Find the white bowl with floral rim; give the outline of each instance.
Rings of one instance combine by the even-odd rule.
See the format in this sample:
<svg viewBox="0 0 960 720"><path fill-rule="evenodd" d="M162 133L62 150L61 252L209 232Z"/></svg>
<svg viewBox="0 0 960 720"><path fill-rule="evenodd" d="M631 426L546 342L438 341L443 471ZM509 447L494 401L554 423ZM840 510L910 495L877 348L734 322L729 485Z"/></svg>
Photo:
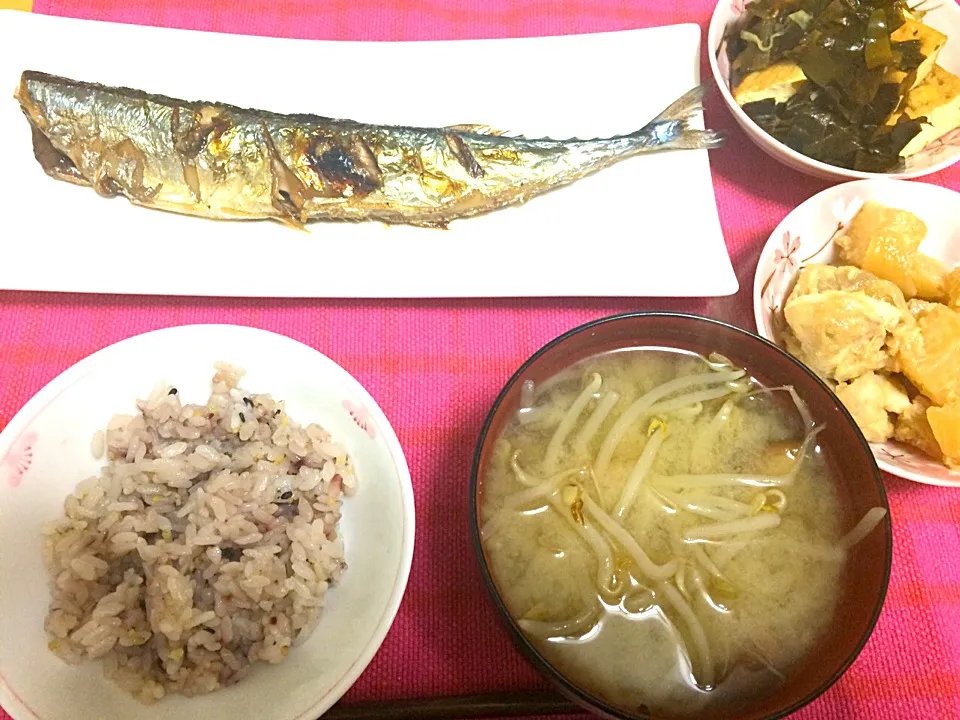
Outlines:
<svg viewBox="0 0 960 720"><path fill-rule="evenodd" d="M776 140L757 125L734 100L730 86L730 70L725 39L729 29L735 26L749 4L748 0L720 0L714 10L708 30L707 41L707 53L713 77L726 104L737 122L751 140L769 156L790 167L806 174L827 179L861 179L880 178L903 179L915 178L936 173L960 161L960 128L949 132L906 161L903 169L897 172L881 173L862 172L839 167L812 159ZM924 17L923 22L947 35L948 39L938 58L938 64L950 72L960 76L960 5L954 0L930 3L930 10Z"/></svg>
<svg viewBox="0 0 960 720"><path fill-rule="evenodd" d="M128 720L198 720L253 717L269 720L313 720L324 712L350 687L374 656L392 623L404 592L412 560L414 537L414 503L409 471L400 445L386 417L358 381L328 357L290 338L253 328L223 325L193 325L160 330L128 339L88 356L53 380L22 408L0 435L0 704L16 720L56 720L124 718ZM344 501L340 531L344 541L347 569L338 585L330 591L316 631L279 665L257 664L248 677L225 689L191 698L171 694L152 706L141 705L104 676L100 661L70 667L49 652L43 625L50 597L41 552L41 525L62 515L64 499L79 481L97 472L101 464L91 453L92 436L115 414L136 412L135 399L146 397L159 381L175 385L186 402L206 402L216 361L226 361L247 370L240 387L284 399L291 418L301 424L317 422L348 450L357 470L358 492Z"/></svg>
<svg viewBox="0 0 960 720"><path fill-rule="evenodd" d="M853 218L864 202L871 200L915 213L927 224L928 233L919 250L953 267L960 263L960 193L932 184L883 179L853 181L831 187L813 196L789 213L770 236L760 256L754 282L754 314L759 335L785 348L782 335L785 324L783 306L803 265L815 263L834 264L836 257L833 239ZM909 446L892 441L883 443L870 443L881 470L921 483L946 486L960 486L960 471L955 471Z"/></svg>

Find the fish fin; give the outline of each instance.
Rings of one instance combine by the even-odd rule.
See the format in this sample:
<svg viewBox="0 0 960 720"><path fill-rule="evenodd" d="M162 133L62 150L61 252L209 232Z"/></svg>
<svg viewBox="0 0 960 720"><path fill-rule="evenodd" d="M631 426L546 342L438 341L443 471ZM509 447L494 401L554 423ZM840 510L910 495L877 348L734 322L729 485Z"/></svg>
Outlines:
<svg viewBox="0 0 960 720"><path fill-rule="evenodd" d="M69 156L55 147L50 139L30 120L34 153L36 159L47 174L51 177L69 182L77 185L90 186L90 182L80 171Z"/></svg>
<svg viewBox="0 0 960 720"><path fill-rule="evenodd" d="M497 129L485 124L457 124L444 127L444 129L453 132L470 133L474 134L498 136L511 137L519 137L521 136L503 130Z"/></svg>
<svg viewBox="0 0 960 720"><path fill-rule="evenodd" d="M261 131L270 162L270 169L272 177L271 198L273 207L280 212L301 223L305 220L305 208L308 200L320 196L312 188L305 184L296 172L287 165L277 148L265 122L261 122Z"/></svg>
<svg viewBox="0 0 960 720"><path fill-rule="evenodd" d="M415 227L442 230L449 230L448 223L447 221L424 221L418 220L416 221L409 221L408 224Z"/></svg>
<svg viewBox="0 0 960 720"><path fill-rule="evenodd" d="M471 177L476 178L481 178L485 176L485 172L467 143L462 139L458 133L447 133L445 136L446 143L456 159L461 164Z"/></svg>
<svg viewBox="0 0 960 720"><path fill-rule="evenodd" d="M296 218L291 216L284 215L282 216L271 216L270 219L288 228L304 232L310 232L307 228L305 223Z"/></svg>
<svg viewBox="0 0 960 720"><path fill-rule="evenodd" d="M692 89L671 104L653 120L641 129L627 136L642 141L643 145L652 149L664 150L673 149L713 149L723 144L725 137L723 133L710 130L701 130L690 126L690 122L702 109L702 101L707 89L704 84Z"/></svg>
<svg viewBox="0 0 960 720"><path fill-rule="evenodd" d="M301 221L298 217L286 214L269 215L265 213L251 213L231 208L219 208L218 213L219 217L225 221L256 221L269 220L274 221L289 228L309 232L306 227L305 223Z"/></svg>
<svg viewBox="0 0 960 720"><path fill-rule="evenodd" d="M700 85L690 90L670 105L657 116L652 122L659 122L673 120L684 120L689 121L694 115L702 110L702 102L706 92L706 85Z"/></svg>
<svg viewBox="0 0 960 720"><path fill-rule="evenodd" d="M251 213L228 207L222 207L217 209L217 214L228 220L241 220L245 221L252 220L260 220L272 217L264 213Z"/></svg>

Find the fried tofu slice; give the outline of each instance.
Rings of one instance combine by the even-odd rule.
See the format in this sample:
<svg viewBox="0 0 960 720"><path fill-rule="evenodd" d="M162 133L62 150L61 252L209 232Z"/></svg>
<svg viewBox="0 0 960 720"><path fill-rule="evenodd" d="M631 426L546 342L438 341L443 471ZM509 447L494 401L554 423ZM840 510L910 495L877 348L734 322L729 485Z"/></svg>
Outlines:
<svg viewBox="0 0 960 720"><path fill-rule="evenodd" d="M920 40L920 52L925 56L925 60L917 69L915 81L911 87L916 87L924 81L936 66L938 57L947 40L947 36L932 28L912 18L908 18L900 27L891 34L890 38L892 43ZM902 83L908 73L902 71L890 70L885 77L886 82Z"/></svg>
<svg viewBox="0 0 960 720"><path fill-rule="evenodd" d="M773 64L762 70L755 71L745 76L733 91L734 100L741 106L751 103L769 99L773 99L777 104L785 102L796 93L800 85L807 79L800 67L792 62L785 61Z"/></svg>
<svg viewBox="0 0 960 720"><path fill-rule="evenodd" d="M892 115L887 121L888 125L895 125L902 113L913 119L926 116L926 123L921 131L901 150L900 155L905 158L916 154L932 142L960 126L960 78L939 66L935 66L925 80L907 93L901 111Z"/></svg>

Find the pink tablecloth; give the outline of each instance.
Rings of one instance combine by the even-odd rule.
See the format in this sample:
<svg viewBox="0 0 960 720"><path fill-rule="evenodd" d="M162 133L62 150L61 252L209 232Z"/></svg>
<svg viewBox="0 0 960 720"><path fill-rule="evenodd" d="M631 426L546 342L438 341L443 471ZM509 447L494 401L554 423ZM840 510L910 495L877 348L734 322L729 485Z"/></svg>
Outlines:
<svg viewBox="0 0 960 720"><path fill-rule="evenodd" d="M546 687L533 669L514 651L485 594L468 537L467 484L470 456L484 415L505 379L535 350L556 335L590 319L633 309L691 310L753 328L749 296L756 259L766 236L790 209L826 186L775 164L751 145L734 125L714 89L708 97L707 124L730 132L729 145L711 156L720 219L742 288L735 297L704 301L583 300L467 301L452 302L225 300L0 293L0 427L50 379L87 354L131 335L172 325L202 322L247 324L282 333L320 349L360 379L394 422L413 474L418 514L417 548L408 590L395 624L378 654L344 701L378 700ZM957 720L960 712L960 494L887 477L896 543L890 592L879 625L861 657L837 685L795 717L808 719ZM324 0L264 3L257 0L175 0L135 3L118 0L37 0L35 11L99 19L222 31L327 39L395 40L518 36L601 31L685 22L706 26L712 7L710 0ZM960 190L960 167L928 180ZM629 87L642 87L647 69L639 66L623 80Z"/></svg>

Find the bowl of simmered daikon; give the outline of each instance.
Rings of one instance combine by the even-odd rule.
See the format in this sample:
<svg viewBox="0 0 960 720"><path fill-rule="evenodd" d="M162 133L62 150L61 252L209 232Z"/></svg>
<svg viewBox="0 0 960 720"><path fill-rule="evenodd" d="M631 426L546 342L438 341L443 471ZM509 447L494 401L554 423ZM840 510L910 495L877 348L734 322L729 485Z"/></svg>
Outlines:
<svg viewBox="0 0 960 720"><path fill-rule="evenodd" d="M635 720L769 720L783 716L814 700L842 676L868 641L882 607L890 573L892 538L886 494L870 448L848 412L819 377L777 346L744 330L702 317L663 313L634 313L601 319L567 332L539 350L510 378L490 409L478 441L471 474L471 513L475 546L489 594L520 650L568 697L602 716Z"/></svg>

